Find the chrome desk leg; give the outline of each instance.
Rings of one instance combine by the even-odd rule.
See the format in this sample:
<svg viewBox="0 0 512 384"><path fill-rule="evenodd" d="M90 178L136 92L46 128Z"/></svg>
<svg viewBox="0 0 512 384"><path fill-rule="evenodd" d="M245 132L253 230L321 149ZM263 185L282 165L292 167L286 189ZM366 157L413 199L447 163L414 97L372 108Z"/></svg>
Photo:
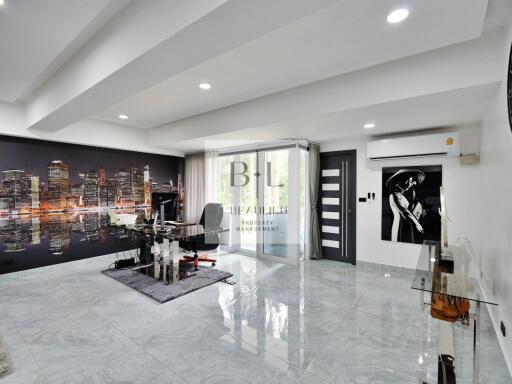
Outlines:
<svg viewBox="0 0 512 384"><path fill-rule="evenodd" d="M425 295L423 290L420 290L420 304L419 308L420 328L420 350L418 360L418 369L417 376L418 384L423 384L424 382L423 378L424 374L424 353L425 349L424 340L425 337L424 332L424 312L425 306L424 297ZM425 282L422 278L422 285L423 287Z"/></svg>
<svg viewBox="0 0 512 384"><path fill-rule="evenodd" d="M160 280L161 278L161 262L160 255L155 255L154 258L154 277L156 280Z"/></svg>
<svg viewBox="0 0 512 384"><path fill-rule="evenodd" d="M480 325L481 319L480 317L481 307L479 295L477 298L474 318L473 353L473 380L474 384L479 384L480 382Z"/></svg>

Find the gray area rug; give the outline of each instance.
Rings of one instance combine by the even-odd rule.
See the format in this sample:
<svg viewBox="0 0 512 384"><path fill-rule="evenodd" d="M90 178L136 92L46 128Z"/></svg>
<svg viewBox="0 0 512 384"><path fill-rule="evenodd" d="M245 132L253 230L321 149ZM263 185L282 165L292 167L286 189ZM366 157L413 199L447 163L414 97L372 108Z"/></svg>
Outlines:
<svg viewBox="0 0 512 384"><path fill-rule="evenodd" d="M0 340L0 378L12 372L9 356L7 351L4 345L3 344L1 338Z"/></svg>
<svg viewBox="0 0 512 384"><path fill-rule="evenodd" d="M233 276L232 274L212 268L202 268L189 277L172 284L166 285L161 281L155 279L142 273L135 272L129 269L117 270L105 270L101 272L106 275L137 291L146 295L161 303L175 299L186 294L197 290Z"/></svg>

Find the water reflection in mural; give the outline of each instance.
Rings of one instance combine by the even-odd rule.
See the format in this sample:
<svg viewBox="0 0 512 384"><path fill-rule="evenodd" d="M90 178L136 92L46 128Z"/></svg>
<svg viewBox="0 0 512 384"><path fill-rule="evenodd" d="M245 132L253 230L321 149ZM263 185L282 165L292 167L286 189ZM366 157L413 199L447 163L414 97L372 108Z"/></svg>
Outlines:
<svg viewBox="0 0 512 384"><path fill-rule="evenodd" d="M109 216L105 210L76 212L46 214L37 216L27 215L0 217L0 274L91 257L135 248L137 243L126 230L116 228L109 226ZM150 209L129 209L121 212L126 213L137 213L139 223L145 218L150 218Z"/></svg>

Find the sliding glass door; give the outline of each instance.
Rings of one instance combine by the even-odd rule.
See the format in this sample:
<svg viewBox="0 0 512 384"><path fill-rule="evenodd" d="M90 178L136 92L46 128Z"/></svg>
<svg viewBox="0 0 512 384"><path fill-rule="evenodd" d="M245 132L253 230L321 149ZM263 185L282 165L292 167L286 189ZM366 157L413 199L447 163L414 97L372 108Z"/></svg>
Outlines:
<svg viewBox="0 0 512 384"><path fill-rule="evenodd" d="M258 217L257 209L258 205L257 193L258 193L257 177L255 177L258 169L257 156L257 152L248 152L229 155L224 155L219 157L220 184L219 201L224 205L224 220L223 225L231 230L224 237L224 244L234 250L250 254L256 254L257 248L257 230L255 227Z"/></svg>
<svg viewBox="0 0 512 384"><path fill-rule="evenodd" d="M288 142L284 145L250 151L222 154L219 159L220 180L219 200L224 206L225 212L223 225L231 229L223 238L223 245L231 250L267 259L296 264L304 254L304 236L306 228L306 150L298 145L292 145Z"/></svg>
<svg viewBox="0 0 512 384"><path fill-rule="evenodd" d="M290 149L278 149L261 152L261 160L260 169L264 170L264 177L260 180L262 192L262 205L261 214L262 221L266 224L266 230L261 231L261 237L260 242L262 246L261 254L284 258L288 256L288 233L289 229L288 214L289 178L290 170L289 166L290 154Z"/></svg>

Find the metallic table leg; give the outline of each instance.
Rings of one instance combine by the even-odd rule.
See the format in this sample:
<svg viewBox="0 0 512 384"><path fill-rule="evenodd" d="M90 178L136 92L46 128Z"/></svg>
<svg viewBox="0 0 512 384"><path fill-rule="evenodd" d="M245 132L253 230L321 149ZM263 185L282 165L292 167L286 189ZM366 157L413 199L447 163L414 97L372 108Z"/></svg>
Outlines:
<svg viewBox="0 0 512 384"><path fill-rule="evenodd" d="M480 315L481 305L478 297L477 297L475 314L474 318L473 353L473 380L474 384L480 384L480 375L479 377L480 371L480 320L481 322Z"/></svg>
<svg viewBox="0 0 512 384"><path fill-rule="evenodd" d="M424 370L424 349L425 351L424 342L425 337L424 332L424 310L425 306L424 297L424 291L420 289L420 308L419 312L420 318L420 353L418 359L418 363L419 363L417 379L418 379L418 384L423 384L424 382L423 378L424 374L423 372ZM422 285L425 285L425 280L422 278Z"/></svg>

